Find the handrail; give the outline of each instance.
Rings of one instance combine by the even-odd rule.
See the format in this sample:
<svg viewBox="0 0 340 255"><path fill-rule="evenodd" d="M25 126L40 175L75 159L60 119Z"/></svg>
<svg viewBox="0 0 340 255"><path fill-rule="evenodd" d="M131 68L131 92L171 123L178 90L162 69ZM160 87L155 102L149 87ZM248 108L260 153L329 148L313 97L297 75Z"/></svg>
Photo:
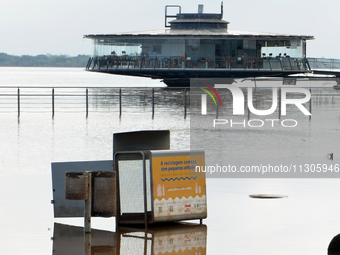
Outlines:
<svg viewBox="0 0 340 255"><path fill-rule="evenodd" d="M119 113L118 117L122 116L124 107L137 107L139 109L149 109L151 118L154 118L157 112L157 106L168 109L172 107L186 118L188 110L188 105L190 105L190 97L188 101L188 96L196 95L196 92L187 88L177 88L147 87L149 88L131 87L65 87L59 86L55 87L49 86L40 87L36 86L24 86L20 87L16 86L2 86L0 89L0 114L6 112L16 112L19 118L22 112L51 112L53 118L56 112L67 112L71 111L82 112L88 117L90 111L114 111ZM339 96L339 90L333 90L333 87L329 87L333 92L319 94L317 89L325 89L325 87L312 87L316 94L311 94L314 96ZM263 89L259 86L258 89Z"/></svg>
<svg viewBox="0 0 340 255"><path fill-rule="evenodd" d="M308 71L312 70L327 69L333 70L336 69L340 69L340 59L308 58L280 57L271 57L259 58L246 55L239 57L226 56L222 57L211 57L207 56L203 58L201 57L173 56L151 55L148 56L144 55L133 56L125 55L121 56L111 55L105 56L90 57L85 70L97 70L102 68L111 69L109 68L122 69L142 69L146 68L159 69L170 69L174 68L179 69L186 68L209 69L254 69L261 70L265 69L274 70L304 70Z"/></svg>
<svg viewBox="0 0 340 255"><path fill-rule="evenodd" d="M301 58L285 57L268 57L260 58L244 55L240 57L226 56L217 57L213 56L198 57L178 56L148 55L142 55L134 56L124 55L120 56L114 55L104 55L95 57L91 64L85 69L87 70L114 69L133 69L131 70L140 69L183 69L187 68L198 69L240 69L267 70L301 70L310 71L310 68L308 59Z"/></svg>
<svg viewBox="0 0 340 255"><path fill-rule="evenodd" d="M99 105L102 110L110 106L118 105L119 115L121 118L123 105L127 103L122 101L122 98L140 97L140 106L150 105L152 116L153 119L155 115L155 106L157 103L156 97L166 97L171 98L165 101L172 105L180 105L184 103L183 109L185 119L187 114L186 88L142 87L85 87L63 86L0 86L0 114L4 112L17 112L19 118L22 111L31 112L52 112L52 119L57 111L85 111L87 119L91 106L96 112ZM134 99L134 105L137 105Z"/></svg>

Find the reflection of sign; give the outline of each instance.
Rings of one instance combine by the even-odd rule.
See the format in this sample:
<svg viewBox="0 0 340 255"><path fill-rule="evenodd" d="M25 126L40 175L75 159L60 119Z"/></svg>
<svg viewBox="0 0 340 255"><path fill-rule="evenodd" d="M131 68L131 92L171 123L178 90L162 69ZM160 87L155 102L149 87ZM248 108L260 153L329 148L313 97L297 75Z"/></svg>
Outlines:
<svg viewBox="0 0 340 255"><path fill-rule="evenodd" d="M71 226L58 223L54 223L53 248L53 255L71 255L84 254L85 248L85 242L88 246L87 247L89 253L85 253L86 254L115 254L117 244L116 243L117 237L115 232L92 229L90 236L90 239L84 238L84 228L82 227Z"/></svg>
<svg viewBox="0 0 340 255"><path fill-rule="evenodd" d="M151 154L153 189L154 216L156 221L161 221L166 219L175 220L194 218L205 218L207 210L206 207L206 188L205 173L199 173L195 172L195 167L205 165L204 151L152 151Z"/></svg>
<svg viewBox="0 0 340 255"><path fill-rule="evenodd" d="M159 233L155 233L154 238L153 247L155 255L174 254L206 255L206 244L207 230L205 225L201 225L203 227L191 228L187 226L177 230L167 230Z"/></svg>

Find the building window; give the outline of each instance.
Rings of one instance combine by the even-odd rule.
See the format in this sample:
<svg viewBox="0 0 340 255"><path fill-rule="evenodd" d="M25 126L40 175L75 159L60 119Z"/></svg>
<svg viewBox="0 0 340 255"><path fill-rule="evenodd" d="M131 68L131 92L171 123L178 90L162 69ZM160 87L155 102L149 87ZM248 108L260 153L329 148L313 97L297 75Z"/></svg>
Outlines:
<svg viewBox="0 0 340 255"><path fill-rule="evenodd" d="M161 54L162 52L162 46L159 44L155 45L153 45L153 53Z"/></svg>

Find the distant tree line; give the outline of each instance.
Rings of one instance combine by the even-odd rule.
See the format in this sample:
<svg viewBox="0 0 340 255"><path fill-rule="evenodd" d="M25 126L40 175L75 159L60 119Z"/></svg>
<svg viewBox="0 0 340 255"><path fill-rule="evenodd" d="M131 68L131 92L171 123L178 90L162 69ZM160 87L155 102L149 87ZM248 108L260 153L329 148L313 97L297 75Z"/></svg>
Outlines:
<svg viewBox="0 0 340 255"><path fill-rule="evenodd" d="M9 55L5 53L0 53L0 66L7 66L30 67L85 67L87 63L90 56L88 55L80 55L73 57L65 55L36 55L38 56L23 55L21 56Z"/></svg>

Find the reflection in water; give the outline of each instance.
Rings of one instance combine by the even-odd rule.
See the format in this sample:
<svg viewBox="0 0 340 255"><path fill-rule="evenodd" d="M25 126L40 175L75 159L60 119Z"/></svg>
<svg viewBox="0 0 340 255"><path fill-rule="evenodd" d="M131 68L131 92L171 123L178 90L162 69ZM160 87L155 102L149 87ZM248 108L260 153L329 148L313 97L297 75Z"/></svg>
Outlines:
<svg viewBox="0 0 340 255"><path fill-rule="evenodd" d="M62 255L101 254L115 254L116 244L116 233L108 231L97 230L93 229L91 234L84 234L84 228L55 223L54 225L53 248L53 255Z"/></svg>
<svg viewBox="0 0 340 255"><path fill-rule="evenodd" d="M94 88L89 90L89 96L90 112L93 108L97 111L123 111L122 115L128 112L147 112L151 113L152 111L161 112L169 112L169 109L176 111L175 114L179 111L184 113L186 105L189 105L189 100L187 89L163 88L135 88L131 89L123 88L100 88L98 89Z"/></svg>
<svg viewBox="0 0 340 255"><path fill-rule="evenodd" d="M154 89L146 88L134 88L133 90L127 89L123 89L121 95L122 104L125 110L137 109L150 110L153 101L157 108L166 110L172 107L182 108L184 105L184 95L187 94L188 98L187 105L191 104L189 99L193 100L191 101L192 111L197 105L200 108L201 101L200 94L195 90L176 88L158 88ZM312 95L312 102L313 106L340 105L340 91L332 88L334 87L305 87L305 89L310 90ZM117 108L119 104L119 88L113 89L105 89L92 89L90 95L92 104L95 108L99 107L104 109L107 108ZM270 82L266 82L266 87L253 87L253 104L256 109L269 109L272 104L273 89ZM218 92L225 107L230 111L233 102L231 92L228 90L219 89ZM215 105L213 101L208 100L208 108L215 109ZM303 98L303 95L299 95L289 94L289 98ZM244 95L247 96L247 87L240 87ZM273 87L279 91L283 88L292 88L291 86L279 87ZM295 106L287 106L295 110ZM308 103L304 105L307 107ZM197 95L199 95L195 101Z"/></svg>
<svg viewBox="0 0 340 255"><path fill-rule="evenodd" d="M69 255L83 254L87 255L91 254L122 255L136 254L147 255L174 254L197 255L206 255L207 226L202 224L180 224L172 225L152 226L146 230L141 228L119 227L116 232L105 231L92 229L92 234L84 234L84 228L55 223L54 226L53 249L53 255Z"/></svg>

